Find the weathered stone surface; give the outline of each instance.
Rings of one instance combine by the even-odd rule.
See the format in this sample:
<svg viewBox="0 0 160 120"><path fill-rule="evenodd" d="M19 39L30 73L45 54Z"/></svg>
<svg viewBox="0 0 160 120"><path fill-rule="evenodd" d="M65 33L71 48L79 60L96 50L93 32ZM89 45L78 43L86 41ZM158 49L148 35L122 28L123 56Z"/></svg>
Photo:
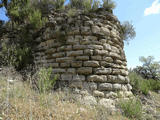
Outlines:
<svg viewBox="0 0 160 120"><path fill-rule="evenodd" d="M54 71L53 72L54 74L59 73L65 73L67 71L65 69L57 68L52 70Z"/></svg>
<svg viewBox="0 0 160 120"><path fill-rule="evenodd" d="M97 55L108 55L108 51L104 50L100 50L96 49L95 51L94 49L94 54Z"/></svg>
<svg viewBox="0 0 160 120"><path fill-rule="evenodd" d="M59 67L59 63L52 63L51 62L50 67L54 68L58 68Z"/></svg>
<svg viewBox="0 0 160 120"><path fill-rule="evenodd" d="M103 75L91 75L87 77L87 81L94 82L106 82L107 80L107 76Z"/></svg>
<svg viewBox="0 0 160 120"><path fill-rule="evenodd" d="M99 102L99 105L101 105L109 109L111 109L115 108L115 101L111 99L102 98Z"/></svg>
<svg viewBox="0 0 160 120"><path fill-rule="evenodd" d="M64 57L65 55L65 53L63 52L59 53L61 52L52 54L52 57L55 58Z"/></svg>
<svg viewBox="0 0 160 120"><path fill-rule="evenodd" d="M89 56L78 56L77 55L76 60L83 60L81 61L89 60Z"/></svg>
<svg viewBox="0 0 160 120"><path fill-rule="evenodd" d="M113 84L113 90L121 90L122 88L121 84Z"/></svg>
<svg viewBox="0 0 160 120"><path fill-rule="evenodd" d="M116 53L120 53L118 48L114 47L116 46L111 46L112 52Z"/></svg>
<svg viewBox="0 0 160 120"><path fill-rule="evenodd" d="M121 70L119 69L113 69L112 72L112 74L119 75L117 74L121 74Z"/></svg>
<svg viewBox="0 0 160 120"><path fill-rule="evenodd" d="M68 80L68 81L72 80L72 75L70 74L61 74L61 80Z"/></svg>
<svg viewBox="0 0 160 120"><path fill-rule="evenodd" d="M118 75L117 80L118 83L126 83L126 80L124 76Z"/></svg>
<svg viewBox="0 0 160 120"><path fill-rule="evenodd" d="M56 62L59 62L61 63L64 62L62 63L66 62L70 62L75 59L72 57L64 57L62 58L56 58Z"/></svg>
<svg viewBox="0 0 160 120"><path fill-rule="evenodd" d="M84 54L87 55L91 56L92 54L93 56L93 50L89 49L85 49L87 50L84 50Z"/></svg>
<svg viewBox="0 0 160 120"><path fill-rule="evenodd" d="M109 36L110 34L110 32L108 28L102 27L101 26L101 31L104 35Z"/></svg>
<svg viewBox="0 0 160 120"><path fill-rule="evenodd" d="M69 85L70 88L77 88L82 89L83 87L83 82L81 81L71 81Z"/></svg>
<svg viewBox="0 0 160 120"><path fill-rule="evenodd" d="M106 75L111 73L112 71L112 69L110 68L95 68L94 71L95 74L102 75Z"/></svg>
<svg viewBox="0 0 160 120"><path fill-rule="evenodd" d="M85 76L83 75L73 75L73 80L76 81L85 81Z"/></svg>
<svg viewBox="0 0 160 120"><path fill-rule="evenodd" d="M101 83L99 86L99 90L105 90L103 91L108 90L112 90L112 84L108 83Z"/></svg>
<svg viewBox="0 0 160 120"><path fill-rule="evenodd" d="M120 55L116 54L118 53L110 52L109 55L114 58L121 58Z"/></svg>
<svg viewBox="0 0 160 120"><path fill-rule="evenodd" d="M103 60L107 62L113 63L113 59L110 57L103 57Z"/></svg>
<svg viewBox="0 0 160 120"><path fill-rule="evenodd" d="M66 63L68 62L64 63L60 63L60 67L64 68L69 67L70 67L70 63Z"/></svg>
<svg viewBox="0 0 160 120"><path fill-rule="evenodd" d="M82 74L87 75L92 74L92 67L80 67L82 68L78 68L77 71L78 74Z"/></svg>
<svg viewBox="0 0 160 120"><path fill-rule="evenodd" d="M97 103L96 99L94 98L96 97L90 96L86 96L82 99L81 103L83 104L90 105L96 105Z"/></svg>
<svg viewBox="0 0 160 120"><path fill-rule="evenodd" d="M83 50L79 50L77 51L71 51L67 52L67 56L71 57L74 56L78 56L83 55Z"/></svg>
<svg viewBox="0 0 160 120"><path fill-rule="evenodd" d="M111 51L111 46L109 44L105 43L106 44L103 44L104 49L107 50Z"/></svg>
<svg viewBox="0 0 160 120"><path fill-rule="evenodd" d="M100 28L97 26L93 26L92 28L92 32L95 33L100 33Z"/></svg>
<svg viewBox="0 0 160 120"><path fill-rule="evenodd" d="M127 87L130 92L132 90L132 86L129 84L127 84Z"/></svg>
<svg viewBox="0 0 160 120"><path fill-rule="evenodd" d="M102 50L103 48L103 46L99 45L88 45L87 48L90 49L94 50L95 49Z"/></svg>
<svg viewBox="0 0 160 120"><path fill-rule="evenodd" d="M98 55L96 56L91 56L91 59L94 60L101 61L102 60L102 56Z"/></svg>
<svg viewBox="0 0 160 120"><path fill-rule="evenodd" d="M99 67L100 65L98 61L85 61L84 63L83 61L83 66L86 67Z"/></svg>
<svg viewBox="0 0 160 120"><path fill-rule="evenodd" d="M96 90L94 92L93 90L93 95L96 97L104 97L104 93L100 91Z"/></svg>
<svg viewBox="0 0 160 120"><path fill-rule="evenodd" d="M68 68L67 71L68 74L75 74L76 73L76 69L74 68Z"/></svg>
<svg viewBox="0 0 160 120"><path fill-rule="evenodd" d="M73 45L73 49L76 50L82 50L86 49L87 46L85 45Z"/></svg>
<svg viewBox="0 0 160 120"><path fill-rule="evenodd" d="M67 46L62 46L57 48L58 53L59 52L62 51L68 51L72 50L72 45L65 45Z"/></svg>
<svg viewBox="0 0 160 120"><path fill-rule="evenodd" d="M105 97L108 98L117 98L118 97L117 93L110 91L112 92L106 93Z"/></svg>
<svg viewBox="0 0 160 120"><path fill-rule="evenodd" d="M75 61L71 63L71 66L74 67L82 67L82 61Z"/></svg>

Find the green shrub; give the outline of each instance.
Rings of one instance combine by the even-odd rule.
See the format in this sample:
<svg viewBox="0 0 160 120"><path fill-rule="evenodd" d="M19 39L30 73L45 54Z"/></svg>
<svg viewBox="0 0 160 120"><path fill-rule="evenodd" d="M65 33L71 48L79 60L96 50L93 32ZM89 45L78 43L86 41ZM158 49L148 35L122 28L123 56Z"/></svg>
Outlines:
<svg viewBox="0 0 160 120"><path fill-rule="evenodd" d="M141 120L142 114L142 105L139 99L128 99L130 100L121 101L119 104L120 108L123 110L123 114L127 117L135 119Z"/></svg>
<svg viewBox="0 0 160 120"><path fill-rule="evenodd" d="M43 68L42 67L38 73L38 84L37 82L38 89L40 93L45 93L49 91L53 88L55 83L57 79L57 76L55 76L52 78L51 74L52 76L52 68L47 68L49 69Z"/></svg>
<svg viewBox="0 0 160 120"><path fill-rule="evenodd" d="M34 12L30 14L29 17L29 23L36 29L40 28L47 22L47 18L44 17L43 19L41 13L39 10L34 10L36 11L32 11Z"/></svg>
<svg viewBox="0 0 160 120"><path fill-rule="evenodd" d="M147 95L149 91L153 91L160 90L160 81L152 79L144 79L139 75L134 72L131 72L129 75L131 86L132 84L133 89L133 93L142 93L146 95Z"/></svg>
<svg viewBox="0 0 160 120"><path fill-rule="evenodd" d="M121 26L121 35L122 39L128 41L126 40L134 39L136 35L135 29L132 23L131 23L127 21L125 21Z"/></svg>
<svg viewBox="0 0 160 120"><path fill-rule="evenodd" d="M115 2L114 2L111 0L103 0L103 4L102 7L107 9L108 10L113 10L116 6Z"/></svg>

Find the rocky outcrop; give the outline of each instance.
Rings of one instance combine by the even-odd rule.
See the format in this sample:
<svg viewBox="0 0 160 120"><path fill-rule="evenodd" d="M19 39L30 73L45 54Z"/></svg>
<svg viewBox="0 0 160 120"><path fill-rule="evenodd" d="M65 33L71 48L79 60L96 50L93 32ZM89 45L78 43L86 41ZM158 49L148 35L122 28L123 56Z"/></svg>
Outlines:
<svg viewBox="0 0 160 120"><path fill-rule="evenodd" d="M123 41L121 38L121 28L120 23L116 17L112 14L102 9L95 12L92 12L88 14L83 13L80 11L74 16L68 16L65 12L59 11L53 12L49 16L49 21L46 26L41 32L41 34L35 40L39 43L35 49L35 63L42 66L47 67L53 67L53 74L59 75L59 78L56 84L60 86L58 87L66 86L71 88L86 89L92 94L97 97L104 97L109 98L110 94L114 94L114 96L118 96L116 91L129 91L132 89L129 83L128 75L128 71L126 65L126 59L125 54L123 48L124 46Z"/></svg>

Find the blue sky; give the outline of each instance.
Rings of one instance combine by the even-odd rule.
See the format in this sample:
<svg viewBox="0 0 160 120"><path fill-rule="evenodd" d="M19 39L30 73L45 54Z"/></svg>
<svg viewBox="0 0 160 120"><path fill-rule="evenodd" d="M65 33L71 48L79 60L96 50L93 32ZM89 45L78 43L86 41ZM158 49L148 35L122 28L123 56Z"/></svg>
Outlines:
<svg viewBox="0 0 160 120"><path fill-rule="evenodd" d="M115 0L115 1L117 5L116 10L115 8L114 13L122 23L124 21L129 21L133 23L134 26L136 31L136 35L135 39L130 41L128 46L126 43L125 45L125 51L128 63L128 67L134 67L141 64L139 61L139 57L142 56L146 56L144 57L150 56L150 55L155 57L155 60L160 61L160 0ZM7 18L4 13L4 9L0 9L0 19L6 20Z"/></svg>

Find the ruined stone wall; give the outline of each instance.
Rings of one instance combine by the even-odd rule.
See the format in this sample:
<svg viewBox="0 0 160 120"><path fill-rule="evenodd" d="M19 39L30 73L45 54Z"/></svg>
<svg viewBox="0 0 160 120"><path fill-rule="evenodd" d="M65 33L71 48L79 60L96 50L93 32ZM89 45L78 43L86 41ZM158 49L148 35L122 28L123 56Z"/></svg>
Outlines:
<svg viewBox="0 0 160 120"><path fill-rule="evenodd" d="M87 14L77 13L77 15L68 17L67 13L61 12L53 12L49 17L50 22L47 25L36 40L39 43L35 49L35 63L38 65L42 65L46 67L53 67L53 74L59 74L59 79L57 82L60 87L64 85L71 88L85 89L95 96L102 97L109 97L111 94L117 96L117 91L125 91L127 92L131 90L128 77L128 71L126 65L126 61L125 54L123 48L124 46L123 41L120 36L120 23L117 18L113 15L104 10L99 10L92 13Z"/></svg>

